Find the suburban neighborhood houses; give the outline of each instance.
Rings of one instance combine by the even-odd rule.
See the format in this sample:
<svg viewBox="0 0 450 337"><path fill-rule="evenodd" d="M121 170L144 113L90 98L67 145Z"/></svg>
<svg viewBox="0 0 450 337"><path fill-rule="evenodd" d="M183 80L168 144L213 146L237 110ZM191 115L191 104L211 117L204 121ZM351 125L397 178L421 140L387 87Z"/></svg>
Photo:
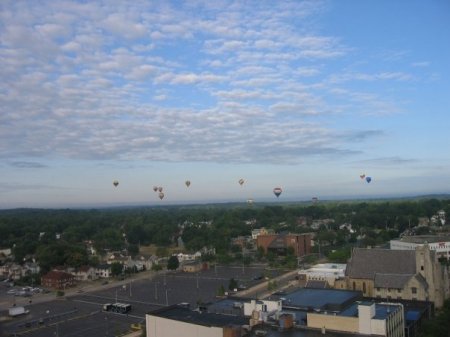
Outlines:
<svg viewBox="0 0 450 337"><path fill-rule="evenodd" d="M449 237L450 229L446 222L427 220L421 215L411 226L411 218L405 217L403 224L386 220L373 226L359 224L358 212L354 210L319 216L295 216L289 221L280 221L283 208L262 208L262 212L271 213L276 221L245 217L231 221L224 231L228 236L217 237L211 236L220 220L183 221L173 227L173 233L165 245L141 245L141 240L145 240L143 228L118 225L118 235L109 241L98 236L84 240L76 247L66 240L70 237L63 229L56 235L49 235L49 231L40 231L36 237L41 246L34 254L26 252L18 262L15 253L23 252L15 247L4 247L0 252L0 277L9 287L9 296L29 296L29 306L39 290L69 297L84 293L86 289L107 289L115 286L115 295L110 300L113 305L118 295L137 291L131 282L141 273L150 273L143 280L161 276L164 280L155 282L145 291L165 303L163 308L147 310L139 329L148 336L196 336L199 330L206 335L229 336L316 336L315 334L346 337L351 336L419 337L421 327L444 308L450 297ZM198 299L185 304L181 295L179 303L171 303L167 280L168 276L194 282L195 289L185 294L197 293ZM200 283L223 282L214 292L215 301L202 302ZM47 254L46 248L52 245L64 255L57 257ZM218 277L217 269L229 267L235 272ZM438 219L445 219L446 211L440 210L434 213ZM254 269L258 271L248 276L243 276ZM312 208L317 212L318 207L315 203ZM166 294L157 295L164 288Z"/></svg>

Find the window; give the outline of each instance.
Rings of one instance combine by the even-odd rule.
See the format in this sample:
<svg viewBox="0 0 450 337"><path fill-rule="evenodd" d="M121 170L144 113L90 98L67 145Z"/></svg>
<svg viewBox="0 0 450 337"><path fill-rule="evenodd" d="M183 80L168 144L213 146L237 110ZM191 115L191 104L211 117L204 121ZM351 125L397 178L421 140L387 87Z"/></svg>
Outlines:
<svg viewBox="0 0 450 337"><path fill-rule="evenodd" d="M363 282L363 293L366 293L366 284L367 283Z"/></svg>
<svg viewBox="0 0 450 337"><path fill-rule="evenodd" d="M424 266L422 265L421 267L421 271L423 271L424 270Z"/></svg>
<svg viewBox="0 0 450 337"><path fill-rule="evenodd" d="M416 294L417 292L417 288L416 287L412 287L411 290L412 294Z"/></svg>
<svg viewBox="0 0 450 337"><path fill-rule="evenodd" d="M353 282L353 290L356 290L356 284L357 283Z"/></svg>
<svg viewBox="0 0 450 337"><path fill-rule="evenodd" d="M401 293L401 289L397 289L397 292L400 293Z"/></svg>

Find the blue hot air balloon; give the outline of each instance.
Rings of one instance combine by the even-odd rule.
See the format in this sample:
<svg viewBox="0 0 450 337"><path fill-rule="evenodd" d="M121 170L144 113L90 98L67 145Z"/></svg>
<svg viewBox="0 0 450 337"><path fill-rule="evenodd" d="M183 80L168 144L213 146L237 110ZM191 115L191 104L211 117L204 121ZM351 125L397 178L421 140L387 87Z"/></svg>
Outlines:
<svg viewBox="0 0 450 337"><path fill-rule="evenodd" d="M368 176L368 177L365 178L367 183L370 183L372 179L372 178Z"/></svg>

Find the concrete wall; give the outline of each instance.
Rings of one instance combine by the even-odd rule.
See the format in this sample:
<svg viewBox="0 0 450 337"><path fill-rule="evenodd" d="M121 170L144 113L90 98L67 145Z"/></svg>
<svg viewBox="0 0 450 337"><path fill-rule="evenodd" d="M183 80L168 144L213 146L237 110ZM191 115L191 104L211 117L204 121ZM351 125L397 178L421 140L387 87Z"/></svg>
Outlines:
<svg viewBox="0 0 450 337"><path fill-rule="evenodd" d="M146 315L146 337L171 337L175 336L184 337L223 337L223 328L202 326L184 322L172 320L164 318L148 315Z"/></svg>
<svg viewBox="0 0 450 337"><path fill-rule="evenodd" d="M358 333L359 329L358 317L350 317L329 315L313 313L307 313L307 327L313 328L322 329L324 326L326 330L347 331L345 332Z"/></svg>

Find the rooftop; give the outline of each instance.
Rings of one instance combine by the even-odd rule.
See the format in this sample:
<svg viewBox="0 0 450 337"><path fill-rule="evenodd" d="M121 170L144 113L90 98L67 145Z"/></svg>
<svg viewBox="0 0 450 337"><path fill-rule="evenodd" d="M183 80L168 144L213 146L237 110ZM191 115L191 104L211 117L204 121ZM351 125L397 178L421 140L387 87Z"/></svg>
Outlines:
<svg viewBox="0 0 450 337"><path fill-rule="evenodd" d="M372 318L382 320L387 318L390 314L391 313L400 308L400 305L391 305L385 304L375 303L375 316ZM354 317L358 317L358 305L371 305L374 303L370 302L359 302L361 303L356 302L350 306L340 313L338 314L341 316Z"/></svg>
<svg viewBox="0 0 450 337"><path fill-rule="evenodd" d="M450 236L429 235L418 235L416 236L405 236L403 237L399 240L394 240L396 241L400 241L410 243L422 244L427 243L449 242L450 242Z"/></svg>
<svg viewBox="0 0 450 337"><path fill-rule="evenodd" d="M283 304L284 307L295 307L299 309L309 310L313 309L328 310L334 310L339 311L350 302L355 301L361 298L361 292L345 290L325 289L302 288L285 295L273 295L268 298L271 299L284 299Z"/></svg>
<svg viewBox="0 0 450 337"><path fill-rule="evenodd" d="M376 273L385 274L416 274L416 270L415 251L405 250L375 249L358 248L353 251L351 259L347 265L346 274L347 275L353 278L368 279L374 279Z"/></svg>
<svg viewBox="0 0 450 337"><path fill-rule="evenodd" d="M242 316L237 316L213 313L201 312L192 310L186 307L178 305L171 306L156 310L147 314L154 316L200 325L206 326L223 327L233 325L237 325L241 326L249 323L248 319Z"/></svg>

